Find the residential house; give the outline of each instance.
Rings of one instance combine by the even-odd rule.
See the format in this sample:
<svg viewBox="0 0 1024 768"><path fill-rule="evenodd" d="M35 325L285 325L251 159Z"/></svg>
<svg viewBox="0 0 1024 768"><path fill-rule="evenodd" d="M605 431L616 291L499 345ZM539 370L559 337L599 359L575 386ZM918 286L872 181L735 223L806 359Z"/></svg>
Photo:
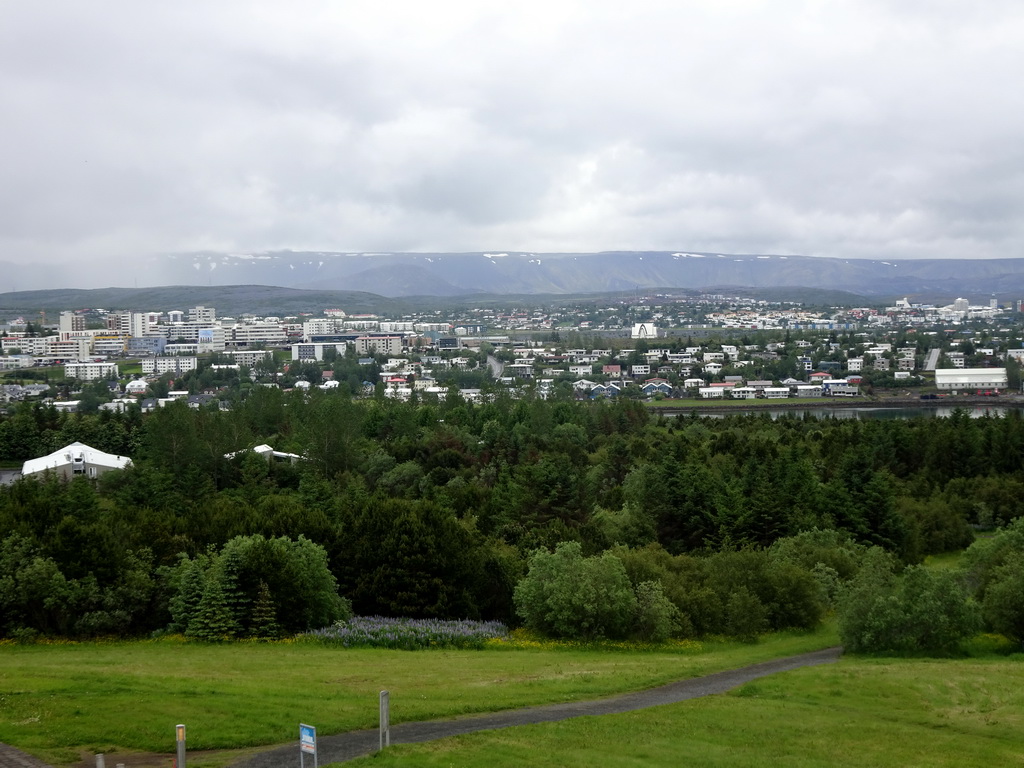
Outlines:
<svg viewBox="0 0 1024 768"><path fill-rule="evenodd" d="M752 386L735 386L729 392L730 396L736 399L755 399L758 394L758 390Z"/></svg>
<svg viewBox="0 0 1024 768"><path fill-rule="evenodd" d="M652 396L658 393L669 395L672 393L672 388L666 379L655 378L647 380L641 387L641 390L645 396Z"/></svg>

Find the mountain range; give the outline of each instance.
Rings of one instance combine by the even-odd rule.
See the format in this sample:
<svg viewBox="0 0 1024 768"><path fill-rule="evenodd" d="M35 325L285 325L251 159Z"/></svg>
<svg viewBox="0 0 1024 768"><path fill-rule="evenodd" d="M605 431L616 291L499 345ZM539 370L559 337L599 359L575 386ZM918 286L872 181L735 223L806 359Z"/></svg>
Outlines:
<svg viewBox="0 0 1024 768"><path fill-rule="evenodd" d="M769 289L794 288L849 292L876 302L906 296L917 300L947 302L959 296L978 301L994 296L1004 301L1024 296L1024 259L964 259L876 260L758 254L727 254L675 251L612 251L593 253L476 252L466 253L375 253L276 251L246 254L204 252L160 255L119 264L113 272L92 264L54 265L0 265L0 291L66 287L139 286L276 286L291 289L364 292L392 298L433 296L453 297L477 294L513 295L598 293L660 288L721 292L727 289Z"/></svg>

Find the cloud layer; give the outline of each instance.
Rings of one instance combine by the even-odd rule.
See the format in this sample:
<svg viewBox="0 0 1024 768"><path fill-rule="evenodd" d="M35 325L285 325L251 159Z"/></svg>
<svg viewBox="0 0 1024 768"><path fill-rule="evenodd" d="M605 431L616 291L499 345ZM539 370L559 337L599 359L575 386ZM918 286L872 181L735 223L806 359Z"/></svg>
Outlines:
<svg viewBox="0 0 1024 768"><path fill-rule="evenodd" d="M0 13L0 164L0 261L19 263L131 257L166 251L300 249L388 251L677 249L878 258L1023 256L1024 165L1021 146L1024 92L1014 82L1024 67L1024 7L1019 2L710 0L459 2L137 2L6 3Z"/></svg>

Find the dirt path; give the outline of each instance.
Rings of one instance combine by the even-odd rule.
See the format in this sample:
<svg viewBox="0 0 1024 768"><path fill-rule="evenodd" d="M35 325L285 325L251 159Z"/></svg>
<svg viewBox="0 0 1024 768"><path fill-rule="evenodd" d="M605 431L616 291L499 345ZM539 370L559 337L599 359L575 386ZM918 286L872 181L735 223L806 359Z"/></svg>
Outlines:
<svg viewBox="0 0 1024 768"><path fill-rule="evenodd" d="M797 668L835 662L839 657L842 649L837 647L824 650L770 661L702 677L679 681L648 690L596 700L537 706L447 720L402 723L391 727L391 744L424 742L472 732L563 720L583 716L614 714L647 708L725 692L757 678ZM317 737L318 761L320 765L345 761L374 752L379 748L379 732L374 729ZM276 768L280 766L296 764L298 757L298 740L292 744L270 750L232 764L232 768Z"/></svg>
<svg viewBox="0 0 1024 768"><path fill-rule="evenodd" d="M0 768L50 768L47 764L29 755L6 744L0 743Z"/></svg>

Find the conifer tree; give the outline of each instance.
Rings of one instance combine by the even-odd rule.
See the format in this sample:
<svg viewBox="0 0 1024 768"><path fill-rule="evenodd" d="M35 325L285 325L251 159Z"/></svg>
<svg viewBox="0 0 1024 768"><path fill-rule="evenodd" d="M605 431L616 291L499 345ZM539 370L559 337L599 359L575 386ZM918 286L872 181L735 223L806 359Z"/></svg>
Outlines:
<svg viewBox="0 0 1024 768"><path fill-rule="evenodd" d="M190 637L211 642L232 638L236 635L238 628L230 609L221 580L216 573L209 573L202 597L195 615L190 622L185 634Z"/></svg>
<svg viewBox="0 0 1024 768"><path fill-rule="evenodd" d="M266 582L261 579L257 597L252 612L250 628L250 636L259 638L270 639L280 637L281 629L276 617L277 609L269 588Z"/></svg>

